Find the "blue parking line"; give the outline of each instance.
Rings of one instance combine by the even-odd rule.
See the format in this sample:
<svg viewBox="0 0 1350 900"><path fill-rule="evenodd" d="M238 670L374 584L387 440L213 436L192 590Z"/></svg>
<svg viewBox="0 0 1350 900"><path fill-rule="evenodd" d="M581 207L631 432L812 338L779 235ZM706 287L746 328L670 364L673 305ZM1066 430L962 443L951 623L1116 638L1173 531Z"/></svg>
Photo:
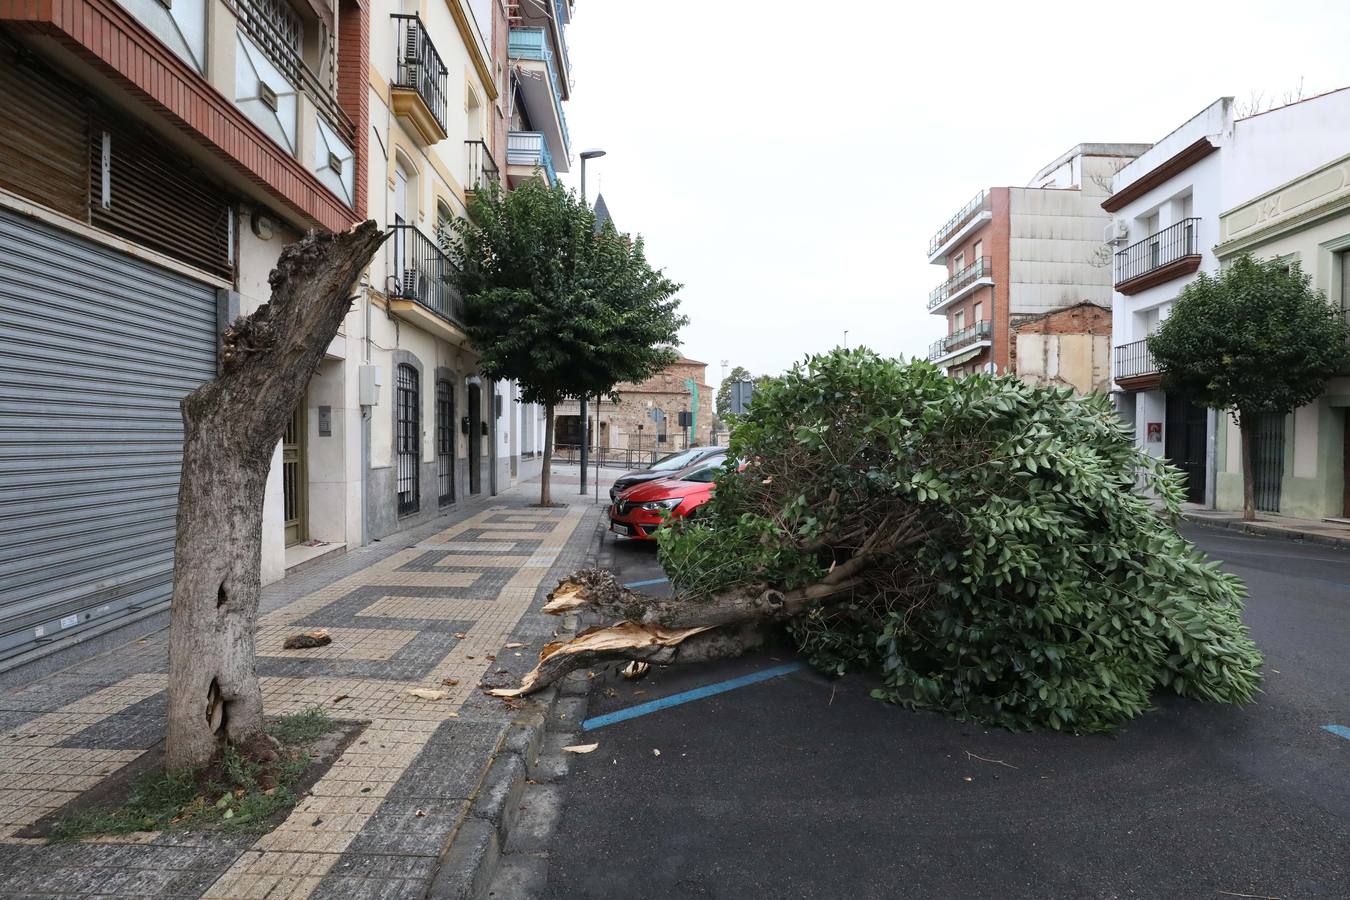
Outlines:
<svg viewBox="0 0 1350 900"><path fill-rule="evenodd" d="M654 585L668 582L670 580L665 577L658 578L625 583L621 586L625 588L631 588Z"/></svg>
<svg viewBox="0 0 1350 900"><path fill-rule="evenodd" d="M804 663L795 662L766 669L750 674L679 693L614 712L584 720L582 724L583 730L589 731L671 707L723 693L780 676L805 668Z"/></svg>
<svg viewBox="0 0 1350 900"><path fill-rule="evenodd" d="M1350 727L1342 725L1329 724L1321 727L1327 731L1350 740Z"/></svg>

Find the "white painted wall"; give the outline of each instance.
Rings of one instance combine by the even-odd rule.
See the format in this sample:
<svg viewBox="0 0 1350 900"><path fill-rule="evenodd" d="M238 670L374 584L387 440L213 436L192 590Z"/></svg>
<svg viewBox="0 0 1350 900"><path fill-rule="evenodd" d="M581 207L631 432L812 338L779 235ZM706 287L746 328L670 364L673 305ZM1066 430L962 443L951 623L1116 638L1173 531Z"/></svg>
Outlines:
<svg viewBox="0 0 1350 900"><path fill-rule="evenodd" d="M1350 152L1350 88L1344 88L1291 105L1239 120L1235 123L1231 142L1224 148L1222 202L1224 211L1295 179Z"/></svg>

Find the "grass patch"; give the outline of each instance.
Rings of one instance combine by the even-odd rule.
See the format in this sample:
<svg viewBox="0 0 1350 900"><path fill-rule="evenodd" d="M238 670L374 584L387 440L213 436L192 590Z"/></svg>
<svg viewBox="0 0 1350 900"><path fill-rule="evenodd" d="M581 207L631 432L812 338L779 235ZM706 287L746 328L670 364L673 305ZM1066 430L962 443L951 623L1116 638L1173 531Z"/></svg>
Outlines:
<svg viewBox="0 0 1350 900"><path fill-rule="evenodd" d="M229 744L211 765L194 772L147 771L135 779L124 799L115 806L78 809L52 823L48 836L54 841L71 841L98 835L123 835L137 832L167 830L212 829L246 833L261 833L270 830L275 816L296 804L300 784L314 762L308 746L341 727L317 707L270 721L267 731L282 745L276 759L264 762L254 761Z"/></svg>

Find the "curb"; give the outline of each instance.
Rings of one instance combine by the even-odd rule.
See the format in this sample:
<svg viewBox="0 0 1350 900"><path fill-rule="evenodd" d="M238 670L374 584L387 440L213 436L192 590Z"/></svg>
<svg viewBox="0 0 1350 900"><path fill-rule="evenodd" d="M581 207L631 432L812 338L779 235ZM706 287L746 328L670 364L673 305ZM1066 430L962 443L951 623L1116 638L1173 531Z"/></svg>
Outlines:
<svg viewBox="0 0 1350 900"><path fill-rule="evenodd" d="M551 751L545 748L548 733L557 731L576 732L585 716L590 681L572 675L534 695L532 704L511 723L491 757L465 815L441 855L426 897L448 900L484 900L503 866L503 855L514 849L513 829L523 808L521 801L528 789L538 784L553 789L552 782L566 774L567 754L560 752L561 743ZM585 559L585 566L596 566L605 533L604 517L596 526L597 537ZM576 616L567 616L557 634L563 641L575 635L578 627Z"/></svg>
<svg viewBox="0 0 1350 900"><path fill-rule="evenodd" d="M1292 542L1314 544L1350 552L1350 539L1336 536L1310 532L1302 532L1258 522L1246 522L1239 519L1227 520L1216 520L1212 518L1183 513L1182 519L1193 524L1215 529L1232 530L1255 536L1281 538Z"/></svg>

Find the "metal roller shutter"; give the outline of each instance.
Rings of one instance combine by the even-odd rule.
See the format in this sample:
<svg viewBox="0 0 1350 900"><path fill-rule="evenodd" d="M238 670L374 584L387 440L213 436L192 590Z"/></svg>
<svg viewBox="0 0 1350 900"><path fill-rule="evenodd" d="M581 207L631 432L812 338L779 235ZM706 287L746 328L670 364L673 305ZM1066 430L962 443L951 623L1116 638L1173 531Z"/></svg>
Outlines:
<svg viewBox="0 0 1350 900"><path fill-rule="evenodd" d="M181 458L180 399L216 372L216 289L23 216L0 210L0 659L91 625L166 600L170 595L177 490Z"/></svg>

